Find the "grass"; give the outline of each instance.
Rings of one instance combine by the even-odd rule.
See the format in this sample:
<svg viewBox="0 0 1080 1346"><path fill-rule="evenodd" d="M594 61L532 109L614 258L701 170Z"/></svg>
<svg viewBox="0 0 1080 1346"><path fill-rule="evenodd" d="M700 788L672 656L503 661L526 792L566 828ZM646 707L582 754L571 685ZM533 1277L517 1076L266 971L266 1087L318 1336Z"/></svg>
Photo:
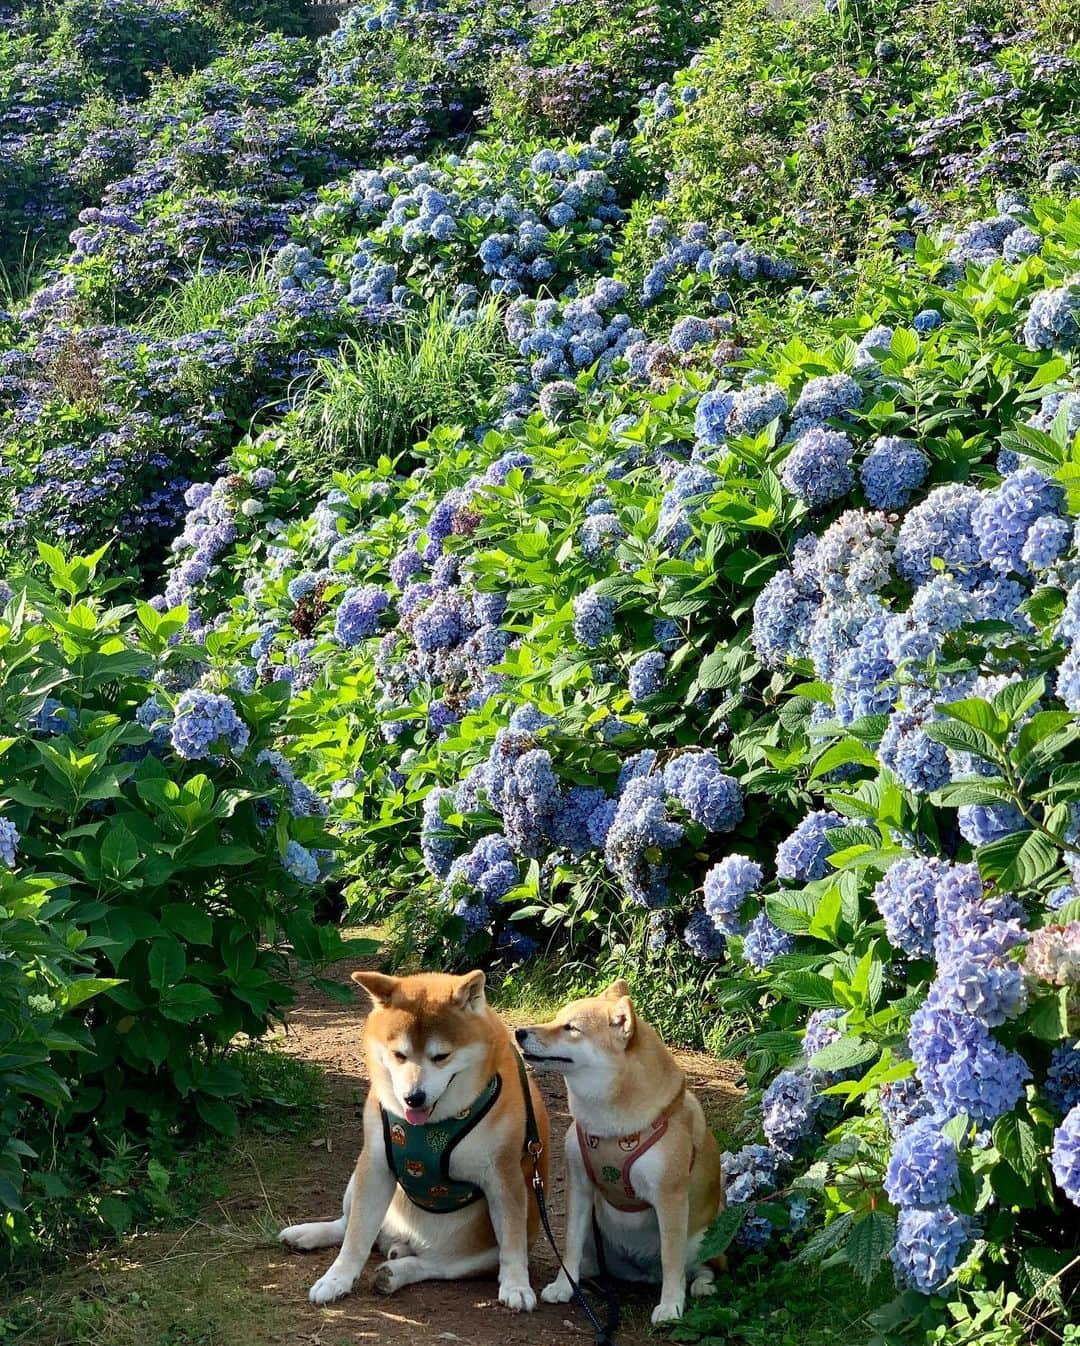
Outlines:
<svg viewBox="0 0 1080 1346"><path fill-rule="evenodd" d="M170 339L218 325L225 311L247 296L268 289L267 268L265 258L249 270L231 271L204 271L200 268L167 295L157 298L136 324L148 334L163 339Z"/></svg>
<svg viewBox="0 0 1080 1346"><path fill-rule="evenodd" d="M19 255L6 263L0 258L0 309L18 310L24 307L27 301L40 282L41 276L45 268L28 235L23 238Z"/></svg>
<svg viewBox="0 0 1080 1346"><path fill-rule="evenodd" d="M509 359L500 306L493 300L482 303L473 322L456 326L452 306L439 297L420 315L407 315L390 338L370 344L355 339L345 343L338 357L322 360L296 402L302 442L295 453L312 479L325 480L331 473L385 456L395 460L406 454L438 424L472 427L491 417L496 391L509 379Z"/></svg>
<svg viewBox="0 0 1080 1346"><path fill-rule="evenodd" d="M314 1065L270 1047L256 1045L238 1050L233 1058L254 1101L244 1114L240 1140L205 1137L191 1147L150 1156L169 1175L168 1200L158 1209L156 1221L147 1214L123 1240L102 1242L100 1228L90 1229L71 1219L56 1224L67 1245L43 1240L39 1256L7 1277L0 1300L0 1346L56 1346L94 1342L101 1346L209 1346L243 1340L252 1313L265 1312L265 1295L245 1292L237 1252L274 1241L278 1220L269 1191L300 1178L308 1161L304 1141L317 1127L324 1105L321 1073ZM193 1320L194 1308L213 1302L216 1318Z"/></svg>
<svg viewBox="0 0 1080 1346"><path fill-rule="evenodd" d="M850 1271L840 1268L818 1270L815 1266L791 1261L778 1261L774 1251L733 1262L733 1272L721 1281L719 1291L714 1299L692 1302L683 1321L670 1333L676 1342L723 1343L727 1346L847 1346L868 1340L871 1335L867 1316L894 1296L891 1280L884 1275L868 1290L856 1281Z"/></svg>

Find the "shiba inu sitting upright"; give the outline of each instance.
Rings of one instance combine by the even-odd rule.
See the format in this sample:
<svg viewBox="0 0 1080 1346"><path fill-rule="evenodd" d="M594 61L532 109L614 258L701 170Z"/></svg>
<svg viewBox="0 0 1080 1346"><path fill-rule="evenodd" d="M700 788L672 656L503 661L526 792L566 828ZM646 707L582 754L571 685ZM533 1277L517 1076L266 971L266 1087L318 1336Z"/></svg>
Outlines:
<svg viewBox="0 0 1080 1346"><path fill-rule="evenodd" d="M651 1316L654 1323L668 1322L683 1315L688 1275L691 1296L714 1293L714 1269L697 1258L703 1234L724 1204L720 1151L696 1098L687 1088L683 1072L653 1028L636 1015L626 982L618 979L602 996L572 1002L547 1024L517 1030L516 1037L527 1060L537 1067L558 1070L565 1075L572 1123L566 1136L569 1205L564 1265L572 1278L595 1272L591 1214L594 1210L607 1264L612 1273L631 1279L661 1280L661 1300ZM564 1273L542 1291L543 1300L557 1304L571 1299L571 1287Z"/></svg>
<svg viewBox="0 0 1080 1346"><path fill-rule="evenodd" d="M400 978L362 971L352 975L373 1001L364 1029L365 1052L372 1085L364 1110L364 1145L345 1193L341 1219L290 1226L279 1234L282 1241L301 1250L341 1245L337 1259L309 1291L312 1302L322 1305L349 1293L376 1243L387 1259L376 1275L375 1288L385 1294L422 1280L464 1278L499 1270L499 1301L515 1311L534 1309L537 1299L529 1283L528 1248L538 1226L535 1204L531 1199L532 1158L526 1152L526 1089L530 1094L542 1148L540 1164L546 1182L549 1124L541 1096L526 1072L507 1030L486 1003L483 971L463 975L427 974Z"/></svg>

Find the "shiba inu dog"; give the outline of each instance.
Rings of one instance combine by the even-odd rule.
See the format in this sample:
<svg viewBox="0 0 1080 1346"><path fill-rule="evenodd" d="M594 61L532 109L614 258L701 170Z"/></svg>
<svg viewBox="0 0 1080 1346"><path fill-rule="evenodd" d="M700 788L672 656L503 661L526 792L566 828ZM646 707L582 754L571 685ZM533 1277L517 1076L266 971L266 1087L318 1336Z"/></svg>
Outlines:
<svg viewBox="0 0 1080 1346"><path fill-rule="evenodd" d="M499 1301L515 1311L532 1310L537 1302L529 1281L528 1248L537 1230L537 1211L531 1197L532 1158L527 1154L525 1089L529 1089L540 1139L542 1176L546 1182L549 1125L542 1097L527 1074L507 1030L485 1001L483 971L463 975L429 974L398 978L370 972L352 974L373 1002L364 1027L365 1054L372 1084L364 1110L364 1145L345 1193L341 1219L289 1226L278 1237L293 1248L310 1249L341 1245L337 1259L309 1291L312 1302L322 1305L349 1293L376 1243L387 1259L376 1275L375 1288L385 1294L422 1280L463 1278L499 1271Z"/></svg>
<svg viewBox="0 0 1080 1346"><path fill-rule="evenodd" d="M601 996L569 1003L547 1024L517 1030L516 1037L526 1059L536 1067L558 1070L565 1076L572 1123L567 1133L568 1221L564 1262L571 1277L596 1271L591 1216L594 1211L608 1269L623 1278L661 1280L661 1299L651 1317L654 1324L679 1319L684 1309L688 1276L693 1297L714 1293L714 1266L702 1264L698 1256L704 1232L725 1204L720 1152L697 1099L687 1088L684 1074L653 1028L637 1016L625 981L617 980ZM570 1283L563 1273L541 1292L545 1302L560 1303L571 1300Z"/></svg>

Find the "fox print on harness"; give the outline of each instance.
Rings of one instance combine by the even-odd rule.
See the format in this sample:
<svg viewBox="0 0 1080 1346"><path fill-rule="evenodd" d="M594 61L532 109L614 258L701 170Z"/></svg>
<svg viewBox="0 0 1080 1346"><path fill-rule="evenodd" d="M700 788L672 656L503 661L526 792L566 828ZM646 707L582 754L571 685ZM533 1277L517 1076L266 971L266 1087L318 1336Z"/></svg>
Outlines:
<svg viewBox="0 0 1080 1346"><path fill-rule="evenodd" d="M681 1088L675 1098L645 1130L618 1137L611 1137L585 1133L580 1123L574 1122L582 1160L590 1182L610 1205L626 1213L641 1212L650 1209L650 1203L639 1199L633 1185L632 1170L637 1161L653 1147L667 1132L671 1116L682 1100L685 1089ZM691 1150L691 1170L696 1158L696 1150Z"/></svg>

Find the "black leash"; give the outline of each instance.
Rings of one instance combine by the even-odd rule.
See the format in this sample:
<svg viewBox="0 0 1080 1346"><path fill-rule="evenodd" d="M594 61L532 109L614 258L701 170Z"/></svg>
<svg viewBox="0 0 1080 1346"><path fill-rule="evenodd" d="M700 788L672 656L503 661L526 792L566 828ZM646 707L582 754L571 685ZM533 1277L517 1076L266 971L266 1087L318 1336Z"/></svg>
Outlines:
<svg viewBox="0 0 1080 1346"><path fill-rule="evenodd" d="M607 1304L607 1322L602 1324L578 1283L569 1273L563 1261L552 1231L547 1208L540 1159L543 1150L531 1097L531 1092L523 1058L516 1052L524 1097L526 1116L526 1149L531 1157L533 1170L532 1187L543 1230L561 1271L570 1285L573 1299L587 1318L594 1332L594 1346L616 1346L614 1335L619 1329L620 1313L618 1301L607 1274L602 1241L594 1210L593 1217L593 1235L602 1288Z"/></svg>

